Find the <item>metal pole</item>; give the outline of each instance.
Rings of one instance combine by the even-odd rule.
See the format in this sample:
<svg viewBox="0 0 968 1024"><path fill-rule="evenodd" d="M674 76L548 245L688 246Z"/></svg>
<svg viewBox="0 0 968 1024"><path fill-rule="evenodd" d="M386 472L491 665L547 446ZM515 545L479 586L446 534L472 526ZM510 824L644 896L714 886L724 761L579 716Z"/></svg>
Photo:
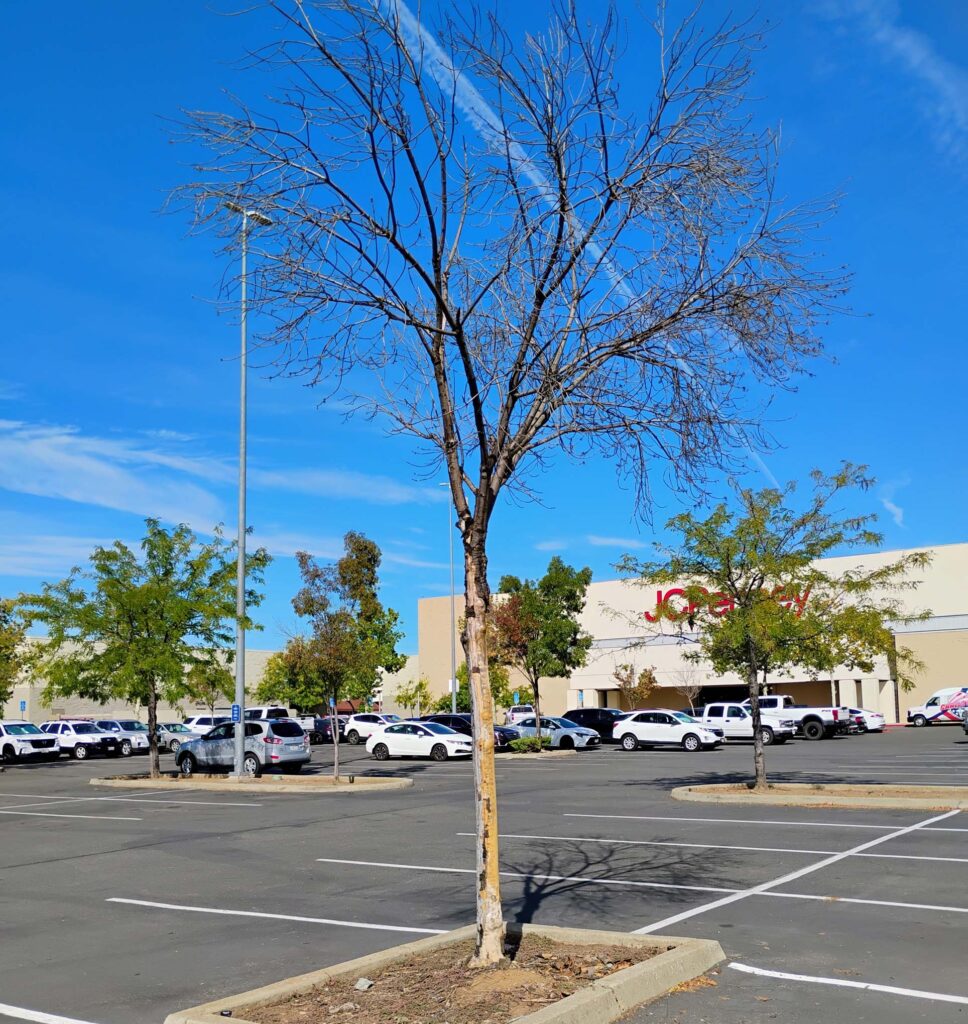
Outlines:
<svg viewBox="0 0 968 1024"><path fill-rule="evenodd" d="M455 601L454 566L454 525L450 518L451 508L452 503L448 502L448 520L450 564L450 628L451 650L451 706L453 715L457 713L456 647Z"/></svg>
<svg viewBox="0 0 968 1024"><path fill-rule="evenodd" d="M247 421L247 252L248 212L243 209L241 235L241 313L240 414L238 516L236 600L235 704L239 706L239 722L234 731L234 774L241 777L244 773L243 765L245 746L245 634L244 623L246 611L245 592Z"/></svg>

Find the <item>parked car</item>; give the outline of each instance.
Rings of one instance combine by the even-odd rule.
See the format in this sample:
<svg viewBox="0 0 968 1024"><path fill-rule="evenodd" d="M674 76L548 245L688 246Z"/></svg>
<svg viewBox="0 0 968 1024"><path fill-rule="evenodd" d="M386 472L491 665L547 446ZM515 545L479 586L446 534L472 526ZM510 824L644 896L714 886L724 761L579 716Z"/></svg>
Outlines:
<svg viewBox="0 0 968 1024"><path fill-rule="evenodd" d="M519 704L507 709L505 716L505 724L516 727L519 723L521 719L534 716L536 712L532 704Z"/></svg>
<svg viewBox="0 0 968 1024"><path fill-rule="evenodd" d="M740 740L752 740L754 736L752 716L747 706L741 703L717 702L697 710L695 718L711 731L717 732L729 742ZM761 712L761 739L764 745L776 744L781 745L796 735L796 723L793 719L778 717L768 712Z"/></svg>
<svg viewBox="0 0 968 1024"><path fill-rule="evenodd" d="M566 711L562 717L584 727L592 729L599 733L602 742L619 742L614 735L614 730L616 723L625 717L626 713L614 708L578 708Z"/></svg>
<svg viewBox="0 0 968 1024"><path fill-rule="evenodd" d="M759 699L761 713L772 713L785 719L793 719L798 731L808 740L818 740L831 737L841 730L840 716L838 708L823 706L811 706L795 703L790 695L761 695ZM748 699L742 703L748 709L750 703Z"/></svg>
<svg viewBox="0 0 968 1024"><path fill-rule="evenodd" d="M5 763L11 763L18 760L57 760L60 754L56 738L40 730L35 724L17 720L0 720L0 759Z"/></svg>
<svg viewBox="0 0 968 1024"><path fill-rule="evenodd" d="M321 738L319 742L327 743L333 742L332 731L332 719L330 715L322 716L319 715L315 717L315 730ZM341 741L345 739L345 730L346 722L349 716L343 715L336 716L338 737Z"/></svg>
<svg viewBox="0 0 968 1024"><path fill-rule="evenodd" d="M562 749L572 749L593 748L601 745L601 738L595 730L587 728L565 718L541 716L541 735L549 738L551 747ZM518 721L515 726L519 731L522 738L538 735L537 719L533 716Z"/></svg>
<svg viewBox="0 0 968 1024"><path fill-rule="evenodd" d="M279 767L285 774L296 774L311 760L309 737L297 722L287 719L244 722L245 735L243 770L247 775L258 776L265 767ZM200 770L225 769L234 767L235 745L235 723L227 722L215 727L203 736L183 742L176 755L176 765L182 774L191 775Z"/></svg>
<svg viewBox="0 0 968 1024"><path fill-rule="evenodd" d="M641 747L666 746L678 746L689 752L717 747L723 740L722 734L718 735L695 718L682 712L661 709L634 712L619 723L619 741L624 750L632 751Z"/></svg>
<svg viewBox="0 0 968 1024"><path fill-rule="evenodd" d="M368 738L375 732L380 730L387 726L401 721L401 717L393 714L371 713L359 713L348 717L344 730L345 737L348 742L355 745Z"/></svg>
<svg viewBox="0 0 968 1024"><path fill-rule="evenodd" d="M195 715L185 719L183 723L190 733L197 737L204 735L217 725L232 721L229 716L221 715Z"/></svg>
<svg viewBox="0 0 968 1024"><path fill-rule="evenodd" d="M121 756L130 756L134 753L148 754L149 750L149 733L146 725L140 721L127 719L123 720L105 719L107 720L97 720L95 724L106 731L115 734L119 739Z"/></svg>
<svg viewBox="0 0 968 1024"><path fill-rule="evenodd" d="M82 760L92 755L117 756L120 752L120 742L117 736L107 732L89 720L57 720L43 723L40 728L45 732L55 737L60 752L65 752L74 759Z"/></svg>
<svg viewBox="0 0 968 1024"><path fill-rule="evenodd" d="M244 716L246 721L258 720L289 719L296 721L310 737L310 743L322 743L323 739L316 727L316 715L302 716L289 710L284 706L276 705L245 707Z"/></svg>
<svg viewBox="0 0 968 1024"><path fill-rule="evenodd" d="M469 736L473 736L472 715L463 713L436 713L428 715L420 716L412 721L435 722L444 725L459 733ZM511 741L518 739L521 735L518 729L504 725L494 725L494 740L496 749L507 749Z"/></svg>
<svg viewBox="0 0 968 1024"><path fill-rule="evenodd" d="M845 709L847 713L858 726L858 731L862 733L871 732L883 732L885 727L885 716L881 713L865 709L849 707Z"/></svg>
<svg viewBox="0 0 968 1024"><path fill-rule="evenodd" d="M936 691L923 705L909 708L907 712L907 723L916 727L923 727L929 724L956 724L960 721L964 721L968 706L968 687L948 687Z"/></svg>
<svg viewBox="0 0 968 1024"><path fill-rule="evenodd" d="M159 723L157 730L159 749L169 751L173 753L177 752L182 743L197 736L184 723Z"/></svg>
<svg viewBox="0 0 968 1024"><path fill-rule="evenodd" d="M444 761L452 757L471 756L473 743L469 737L437 722L408 722L398 721L373 732L366 741L366 749L377 760L384 760L396 756L413 756L428 757L436 761Z"/></svg>

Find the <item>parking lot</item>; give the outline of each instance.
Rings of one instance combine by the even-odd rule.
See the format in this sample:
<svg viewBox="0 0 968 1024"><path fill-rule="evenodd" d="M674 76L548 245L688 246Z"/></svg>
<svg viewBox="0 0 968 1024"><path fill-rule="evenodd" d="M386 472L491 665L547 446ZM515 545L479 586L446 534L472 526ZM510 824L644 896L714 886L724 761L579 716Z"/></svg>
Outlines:
<svg viewBox="0 0 968 1024"><path fill-rule="evenodd" d="M145 769L144 759L11 766L0 778L3 951L0 967L0 1018L99 1024L160 1020L175 1009L471 922L474 910L472 772L468 762L371 761L360 748L341 747L347 767L360 774L409 774L416 780L413 789L351 798L207 793L94 789L90 777ZM964 967L968 936L968 816L958 813L769 808L673 802L666 791L674 785L747 778L751 749L739 743L711 753L599 750L559 759L498 762L504 901L509 920L717 938L728 956L712 985L677 994L636 1012L634 1024L765 1021L944 1022L967 1019L968 990ZM771 748L767 760L774 781L968 784L968 740L958 728L931 727ZM314 747L313 771L328 768L333 748Z"/></svg>

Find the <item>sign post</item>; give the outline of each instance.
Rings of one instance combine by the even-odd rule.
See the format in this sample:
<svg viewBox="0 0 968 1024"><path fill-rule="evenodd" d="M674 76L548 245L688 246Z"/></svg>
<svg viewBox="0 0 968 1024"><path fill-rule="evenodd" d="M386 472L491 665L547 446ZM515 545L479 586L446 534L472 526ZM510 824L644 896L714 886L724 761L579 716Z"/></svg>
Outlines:
<svg viewBox="0 0 968 1024"><path fill-rule="evenodd" d="M339 781L339 722L336 710L336 703L335 698L330 697L329 701L331 724L331 733L334 746L334 780Z"/></svg>

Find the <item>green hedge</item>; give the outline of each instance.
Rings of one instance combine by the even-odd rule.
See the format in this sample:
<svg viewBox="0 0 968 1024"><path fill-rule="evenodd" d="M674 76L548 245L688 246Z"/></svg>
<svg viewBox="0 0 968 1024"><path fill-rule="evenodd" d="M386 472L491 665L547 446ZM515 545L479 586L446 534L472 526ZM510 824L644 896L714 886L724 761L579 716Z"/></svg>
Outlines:
<svg viewBox="0 0 968 1024"><path fill-rule="evenodd" d="M512 740L509 745L512 752L537 752L539 749L538 737L532 736ZM540 749L550 748L551 744L551 739L546 735L541 737Z"/></svg>

